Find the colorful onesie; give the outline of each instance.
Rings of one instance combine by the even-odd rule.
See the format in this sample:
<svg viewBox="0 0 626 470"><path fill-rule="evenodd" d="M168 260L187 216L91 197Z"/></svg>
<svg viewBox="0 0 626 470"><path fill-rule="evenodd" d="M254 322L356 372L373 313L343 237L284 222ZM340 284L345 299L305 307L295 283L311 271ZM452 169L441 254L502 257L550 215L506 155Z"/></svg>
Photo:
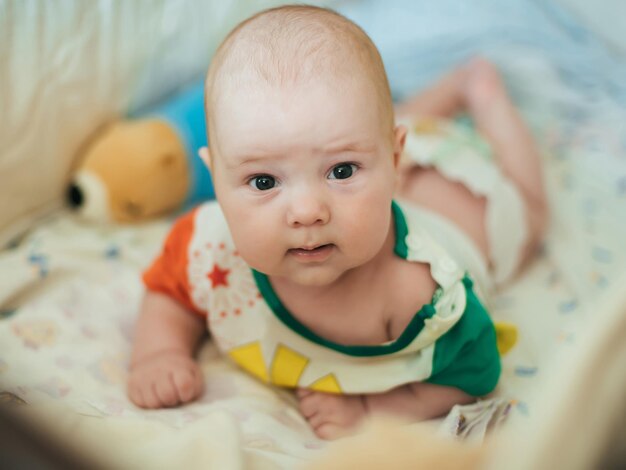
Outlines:
<svg viewBox="0 0 626 470"><path fill-rule="evenodd" d="M177 221L169 235L161 254L144 274L145 285L150 290L162 292L172 297L191 311L206 317L208 328L219 349L245 370L266 383L287 387L301 387L329 393L380 393L405 384L419 381L457 387L474 396L484 395L495 389L500 373L500 364L493 323L474 291L471 278L434 239L439 233L429 233L432 213L394 201L391 208L395 223L395 254L409 262L427 263L438 286L430 304L424 305L397 339L377 345L343 345L327 340L309 329L288 311L275 293L267 276L250 268L238 254L220 207L215 201L202 205ZM450 226L436 222L437 229L456 230Z"/></svg>

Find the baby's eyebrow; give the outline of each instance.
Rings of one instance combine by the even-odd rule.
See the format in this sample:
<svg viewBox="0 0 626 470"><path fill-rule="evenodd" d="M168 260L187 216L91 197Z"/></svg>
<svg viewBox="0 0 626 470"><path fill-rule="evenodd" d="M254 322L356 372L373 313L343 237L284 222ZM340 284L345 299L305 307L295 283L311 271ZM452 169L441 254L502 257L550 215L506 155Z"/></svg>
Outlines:
<svg viewBox="0 0 626 470"><path fill-rule="evenodd" d="M369 142L342 142L344 143L333 144L325 147L318 150L319 153L325 156L334 155L344 153L373 153L376 149L376 144ZM287 156L286 154L262 153L232 155L227 160L227 167L232 168L244 166L251 163L281 160Z"/></svg>
<svg viewBox="0 0 626 470"><path fill-rule="evenodd" d="M322 148L322 153L327 154L350 153L370 153L376 151L376 145L372 143L368 142L350 142L346 143L342 143L334 145L331 145L323 149Z"/></svg>
<svg viewBox="0 0 626 470"><path fill-rule="evenodd" d="M227 164L228 167L237 167L253 163L260 161L271 161L280 159L284 156L275 154L267 154L260 153L256 154L247 154L231 156L231 157L227 159L228 163Z"/></svg>

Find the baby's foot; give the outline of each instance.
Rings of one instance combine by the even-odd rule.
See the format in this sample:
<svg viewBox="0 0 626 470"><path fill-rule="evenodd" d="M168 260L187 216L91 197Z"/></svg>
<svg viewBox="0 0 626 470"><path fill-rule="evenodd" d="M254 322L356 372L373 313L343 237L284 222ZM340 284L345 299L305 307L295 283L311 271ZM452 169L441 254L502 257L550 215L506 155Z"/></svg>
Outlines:
<svg viewBox="0 0 626 470"><path fill-rule="evenodd" d="M507 133L512 129L507 129L513 125L518 125L518 118L513 104L509 97L505 86L498 71L494 65L485 59L480 57L472 60L466 67L466 81L464 85L464 92L467 108L480 130L487 134L486 138L495 133Z"/></svg>
<svg viewBox="0 0 626 470"><path fill-rule="evenodd" d="M494 65L482 57L479 57L472 60L466 67L465 95L467 99L467 104L472 114L481 112L502 100L508 100L507 93L499 73Z"/></svg>

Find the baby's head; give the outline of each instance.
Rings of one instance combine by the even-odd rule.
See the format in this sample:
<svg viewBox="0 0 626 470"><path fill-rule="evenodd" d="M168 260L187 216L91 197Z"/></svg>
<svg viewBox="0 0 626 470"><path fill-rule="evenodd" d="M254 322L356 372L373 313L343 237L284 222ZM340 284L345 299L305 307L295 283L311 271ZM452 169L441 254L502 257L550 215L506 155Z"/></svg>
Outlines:
<svg viewBox="0 0 626 470"><path fill-rule="evenodd" d="M391 93L380 54L371 40L361 28L336 12L318 7L293 5L275 8L261 12L238 25L224 40L213 58L206 82L206 107L210 138L215 136L215 124L218 119L218 106L229 98L229 93L238 94L260 86L291 87L298 85L306 87L309 83L323 80L333 86L353 87L355 82L361 81L369 85L372 94L364 98L368 104L377 106L382 129L388 130L390 136L394 126Z"/></svg>
<svg viewBox="0 0 626 470"><path fill-rule="evenodd" d="M396 170L406 130L394 126L391 96L382 61L376 47L360 28L339 14L311 6L288 6L265 11L240 24L225 40L217 51L208 73L205 98L210 150L202 152L212 171L216 193L241 256L254 268L268 275L287 278L300 284L323 285L333 282L347 271L373 260L388 239L391 219L391 203L396 181Z"/></svg>

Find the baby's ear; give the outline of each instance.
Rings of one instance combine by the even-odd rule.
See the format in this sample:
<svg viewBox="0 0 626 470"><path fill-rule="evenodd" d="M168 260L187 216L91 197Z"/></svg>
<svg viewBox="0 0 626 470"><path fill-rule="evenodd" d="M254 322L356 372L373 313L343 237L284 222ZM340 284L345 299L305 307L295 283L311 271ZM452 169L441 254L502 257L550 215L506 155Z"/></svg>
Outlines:
<svg viewBox="0 0 626 470"><path fill-rule="evenodd" d="M404 125L397 125L394 130L393 147L394 167L398 168L401 156L405 145L407 133L407 127Z"/></svg>
<svg viewBox="0 0 626 470"><path fill-rule="evenodd" d="M211 156L208 147L204 146L199 149L198 154L201 159L205 164L209 170L210 171L212 170L211 165Z"/></svg>

